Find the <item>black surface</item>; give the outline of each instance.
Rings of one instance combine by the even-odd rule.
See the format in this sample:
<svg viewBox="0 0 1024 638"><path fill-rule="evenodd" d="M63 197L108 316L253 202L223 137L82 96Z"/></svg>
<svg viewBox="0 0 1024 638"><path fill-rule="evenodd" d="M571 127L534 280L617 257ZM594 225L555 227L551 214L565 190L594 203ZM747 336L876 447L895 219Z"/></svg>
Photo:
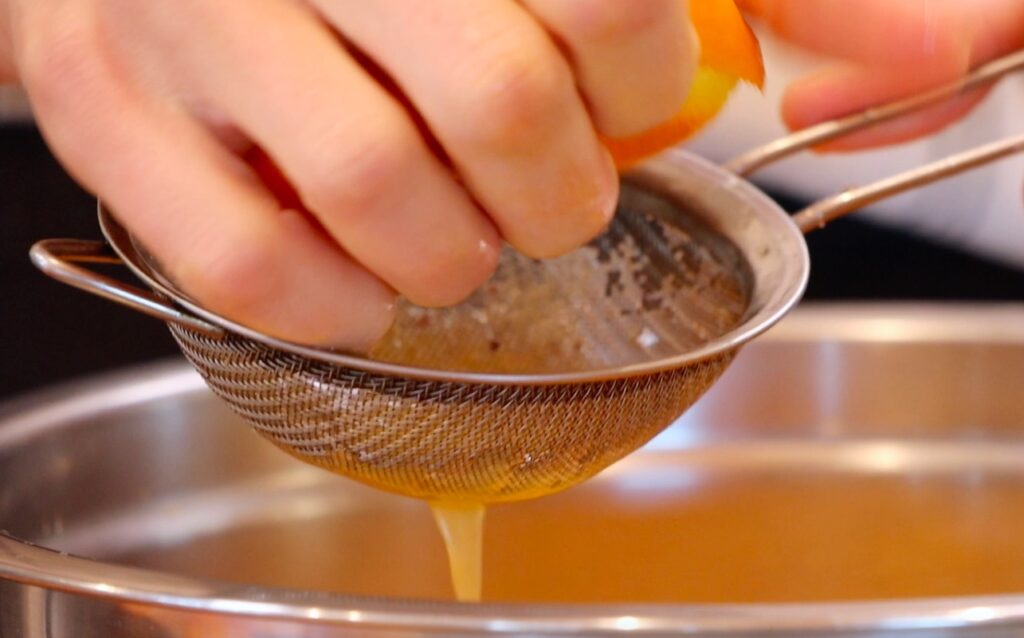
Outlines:
<svg viewBox="0 0 1024 638"><path fill-rule="evenodd" d="M0 396L14 394L45 384L95 371L175 354L176 348L163 324L55 282L39 273L28 260L28 250L36 240L49 237L100 238L95 216L95 200L77 186L54 160L34 129L27 127L0 128L0 312Z"/></svg>
<svg viewBox="0 0 1024 638"><path fill-rule="evenodd" d="M76 186L53 159L34 128L0 126L0 323L0 397L10 396L35 387L100 370L178 354L163 324L47 279L32 267L26 255L33 241L48 237L98 238L93 198ZM808 298L822 300L1024 300L1024 272L1007 268L897 232L882 229L854 220L845 220L809 236L813 269ZM779 200L789 209L796 208L797 202Z"/></svg>
<svg viewBox="0 0 1024 638"><path fill-rule="evenodd" d="M806 300L897 300L920 301L1024 301L1024 271L1003 265L905 233L884 228L851 217L836 221L826 228L807 235L812 265ZM790 210L798 210L800 205L776 194L774 198Z"/></svg>

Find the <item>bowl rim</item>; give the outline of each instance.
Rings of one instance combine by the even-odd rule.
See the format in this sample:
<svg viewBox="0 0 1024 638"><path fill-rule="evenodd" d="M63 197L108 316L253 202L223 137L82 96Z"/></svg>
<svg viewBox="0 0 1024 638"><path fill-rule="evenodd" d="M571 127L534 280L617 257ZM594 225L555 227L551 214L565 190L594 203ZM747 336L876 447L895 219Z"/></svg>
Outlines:
<svg viewBox="0 0 1024 638"><path fill-rule="evenodd" d="M767 291L763 305L747 315L731 330L696 349L683 354L626 366L566 373L526 374L478 373L438 370L371 360L360 356L288 342L257 332L205 308L163 276L130 234L102 202L98 202L98 217L101 230L108 243L130 270L150 288L200 318L228 332L260 343L271 348L329 364L385 376L451 383L529 386L561 385L615 381L673 371L730 353L766 331L777 323L799 302L807 286L810 270L809 253L803 235L787 213L773 200L751 183L727 170L682 149L677 149L663 154L639 167L634 173L664 186L665 194L671 196L673 173L695 175L706 182L710 189L727 190L739 201L745 203L756 219L778 244L776 249L788 259L787 270L775 290Z"/></svg>
<svg viewBox="0 0 1024 638"><path fill-rule="evenodd" d="M1024 592L987 596L926 598L901 600L768 604L478 604L369 598L239 585L111 564L70 555L27 543L0 531L0 579L81 596L166 608L186 613L216 613L255 620L314 621L328 625L377 630L418 630L440 632L485 632L505 634L603 635L705 632L709 634L844 631L932 630L995 625L1024 625ZM805 306L764 338L766 343L788 343L827 338L882 345L893 343L897 326L907 343L1000 341L1024 345L1024 304L957 305L951 313L949 305ZM205 383L186 362L175 360L108 373L42 390L0 407L0 449L43 433L89 421L86 417L152 401L206 392Z"/></svg>
<svg viewBox="0 0 1024 638"><path fill-rule="evenodd" d="M468 632L521 635L642 635L679 633L764 635L782 632L818 632L943 630L1024 623L1024 594L840 602L729 604L596 604L464 603L444 601L371 598L270 587L249 586L177 576L163 572L116 565L68 555L20 541L0 531L0 578L26 585L115 602L167 609L179 612L223 615L257 621L288 621L365 630L437 632L441 635Z"/></svg>

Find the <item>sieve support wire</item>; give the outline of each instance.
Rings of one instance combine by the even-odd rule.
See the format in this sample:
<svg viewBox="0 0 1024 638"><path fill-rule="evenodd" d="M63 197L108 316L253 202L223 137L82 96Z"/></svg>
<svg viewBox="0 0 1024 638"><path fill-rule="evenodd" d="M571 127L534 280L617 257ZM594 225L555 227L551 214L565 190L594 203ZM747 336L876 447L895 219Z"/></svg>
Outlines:
<svg viewBox="0 0 1024 638"><path fill-rule="evenodd" d="M865 186L852 188L819 201L793 215L793 220L804 234L823 227L829 222L883 199L908 191L1016 154L1024 152L1024 135L1019 135L954 155L924 166L910 170Z"/></svg>
<svg viewBox="0 0 1024 638"><path fill-rule="evenodd" d="M31 260L42 272L61 282L162 320L184 326L207 336L217 338L224 336L224 331L216 326L180 310L169 301L156 294L81 267L75 264L97 264L124 265L122 261L105 241L70 239L47 239L35 243L30 250Z"/></svg>
<svg viewBox="0 0 1024 638"><path fill-rule="evenodd" d="M725 163L724 168L744 178L770 164L821 144L864 129L941 103L987 85L1005 76L1024 69L1024 49L977 67L961 79L922 93L809 127L752 150ZM793 220L804 234L823 227L829 222L878 201L984 165L1024 151L1024 135L1002 140L969 150L861 187L854 187L814 203L793 216Z"/></svg>
<svg viewBox="0 0 1024 638"><path fill-rule="evenodd" d="M726 162L724 167L734 173L745 177L768 165L795 154L827 142L864 129L946 101L993 82L1005 76L1024 69L1024 49L977 67L963 78L916 95L812 126L754 149Z"/></svg>

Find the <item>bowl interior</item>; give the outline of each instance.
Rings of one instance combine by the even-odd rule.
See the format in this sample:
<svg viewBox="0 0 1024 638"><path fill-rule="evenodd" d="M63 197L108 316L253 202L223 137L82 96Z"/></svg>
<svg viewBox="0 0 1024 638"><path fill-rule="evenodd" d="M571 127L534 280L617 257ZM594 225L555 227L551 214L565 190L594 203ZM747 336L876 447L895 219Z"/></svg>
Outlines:
<svg viewBox="0 0 1024 638"><path fill-rule="evenodd" d="M533 502L494 507L488 519L485 594L490 601L545 603L765 603L894 599L1024 593L1024 422L1015 381L1024 375L1023 314L980 311L951 318L927 309L911 313L803 311L751 346L699 406L644 449L582 486ZM276 587L374 597L448 599L450 595L442 545L424 504L374 491L295 462L253 435L204 390L197 377L177 366L94 387L30 414L16 413L0 429L0 527L17 538L92 559L254 587Z"/></svg>

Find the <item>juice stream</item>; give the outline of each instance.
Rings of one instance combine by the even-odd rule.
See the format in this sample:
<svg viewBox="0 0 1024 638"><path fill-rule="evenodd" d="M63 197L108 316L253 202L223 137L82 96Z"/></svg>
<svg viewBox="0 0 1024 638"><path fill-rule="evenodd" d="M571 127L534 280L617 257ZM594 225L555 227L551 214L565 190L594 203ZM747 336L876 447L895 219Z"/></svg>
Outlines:
<svg viewBox="0 0 1024 638"><path fill-rule="evenodd" d="M445 543L449 559L449 565L456 597L460 602L480 602L482 589L483 527L485 508L482 504L461 504L431 503L431 508Z"/></svg>

